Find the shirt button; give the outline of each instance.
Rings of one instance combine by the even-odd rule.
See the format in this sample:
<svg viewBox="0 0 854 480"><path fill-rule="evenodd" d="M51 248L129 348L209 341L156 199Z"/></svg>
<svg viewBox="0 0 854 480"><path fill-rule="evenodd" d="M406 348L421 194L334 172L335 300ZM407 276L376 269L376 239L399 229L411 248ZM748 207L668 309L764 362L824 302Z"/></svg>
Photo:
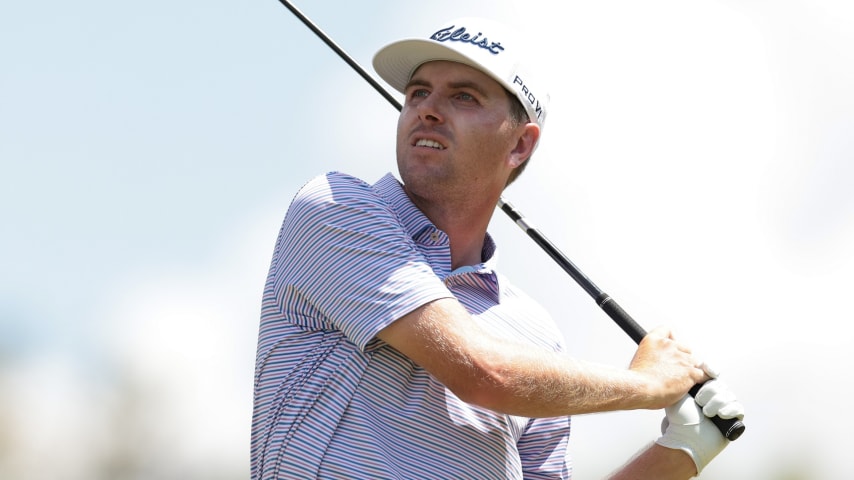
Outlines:
<svg viewBox="0 0 854 480"><path fill-rule="evenodd" d="M431 240L434 242L438 242L440 236L438 230L434 230L430 235Z"/></svg>

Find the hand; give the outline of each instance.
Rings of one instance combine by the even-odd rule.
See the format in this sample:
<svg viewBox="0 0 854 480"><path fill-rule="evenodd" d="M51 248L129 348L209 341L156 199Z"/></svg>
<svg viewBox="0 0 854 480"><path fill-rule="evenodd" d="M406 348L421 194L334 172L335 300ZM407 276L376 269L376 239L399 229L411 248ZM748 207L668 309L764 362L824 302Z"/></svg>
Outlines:
<svg viewBox="0 0 854 480"><path fill-rule="evenodd" d="M698 473L730 443L707 417L719 416L724 419L735 418L744 419L744 408L722 381L714 379L704 383L693 400L688 394L679 401L665 409L666 415L662 422L662 436L655 442L664 447L683 450L693 459Z"/></svg>
<svg viewBox="0 0 854 480"><path fill-rule="evenodd" d="M709 418L717 416L723 419L737 418L742 421L744 414L744 407L736 398L734 393L720 380L714 379L705 383L696 394L695 401L702 409L704 415ZM717 378L716 374L713 378Z"/></svg>
<svg viewBox="0 0 854 480"><path fill-rule="evenodd" d="M645 408L655 409L663 408L676 402L686 394L694 385L702 383L712 377L705 369L705 364L701 364L693 355L688 347L676 340L672 332L666 328L659 327L649 332L640 343L629 367L631 371L641 374L646 381L647 389L644 393L648 395L649 403Z"/></svg>

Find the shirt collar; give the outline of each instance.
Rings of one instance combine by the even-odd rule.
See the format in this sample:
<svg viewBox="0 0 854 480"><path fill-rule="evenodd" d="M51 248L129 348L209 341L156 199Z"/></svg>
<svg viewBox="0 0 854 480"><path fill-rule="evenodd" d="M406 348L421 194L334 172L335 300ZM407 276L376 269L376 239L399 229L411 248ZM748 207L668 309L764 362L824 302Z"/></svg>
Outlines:
<svg viewBox="0 0 854 480"><path fill-rule="evenodd" d="M388 203L396 213L400 221L412 239L423 238L438 229L411 200L405 192L402 184L392 173L388 173L374 184L374 188ZM482 263L468 267L461 267L482 275L494 275L496 271L498 252L497 245L490 234L486 232L482 253ZM459 269L452 273L458 273Z"/></svg>
<svg viewBox="0 0 854 480"><path fill-rule="evenodd" d="M382 195L393 209L409 235L414 239L428 233L436 228L423 212L414 205L406 194L400 181L390 173L388 173L374 184L374 188Z"/></svg>

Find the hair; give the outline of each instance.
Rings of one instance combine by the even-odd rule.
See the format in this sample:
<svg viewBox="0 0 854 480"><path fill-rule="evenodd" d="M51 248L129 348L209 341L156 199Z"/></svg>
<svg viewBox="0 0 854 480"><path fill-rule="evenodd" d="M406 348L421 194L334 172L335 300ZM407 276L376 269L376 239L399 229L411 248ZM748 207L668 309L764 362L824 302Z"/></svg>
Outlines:
<svg viewBox="0 0 854 480"><path fill-rule="evenodd" d="M525 108L517 96L505 88L505 92L510 100L510 115L514 127L524 124L529 123L530 119ZM508 186L519 177L530 161L530 157L529 157L511 173L505 186Z"/></svg>

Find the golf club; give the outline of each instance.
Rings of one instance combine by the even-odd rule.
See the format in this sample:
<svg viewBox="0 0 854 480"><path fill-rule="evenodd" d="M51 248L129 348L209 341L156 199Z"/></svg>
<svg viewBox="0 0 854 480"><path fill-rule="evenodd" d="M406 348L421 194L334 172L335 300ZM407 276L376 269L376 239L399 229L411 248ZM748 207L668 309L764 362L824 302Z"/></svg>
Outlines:
<svg viewBox="0 0 854 480"><path fill-rule="evenodd" d="M524 216L502 197L498 202L498 206L532 239L576 281L594 300L601 309L638 344L648 333L613 299L599 288L585 275L550 241L537 229L527 222ZM288 0L279 0L287 8L321 39L398 110L402 110L402 105L369 74L327 35ZM737 418L725 419L715 416L710 419L728 440L733 441L740 437L746 428L743 422ZM703 384L696 384L688 393L694 397Z"/></svg>

